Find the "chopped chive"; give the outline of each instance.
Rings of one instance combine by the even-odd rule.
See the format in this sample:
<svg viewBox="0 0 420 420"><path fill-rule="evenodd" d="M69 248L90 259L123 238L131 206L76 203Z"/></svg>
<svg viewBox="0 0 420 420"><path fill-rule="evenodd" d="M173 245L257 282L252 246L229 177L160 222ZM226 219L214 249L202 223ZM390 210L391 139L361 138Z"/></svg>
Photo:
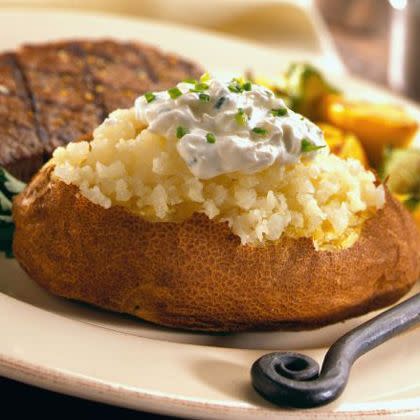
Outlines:
<svg viewBox="0 0 420 420"><path fill-rule="evenodd" d="M206 83L200 82L198 83L196 83L193 89L190 89L190 92L194 92L198 93L208 89L209 87L210 86Z"/></svg>
<svg viewBox="0 0 420 420"><path fill-rule="evenodd" d="M148 103L153 102L151 101L155 100L156 96L154 93L150 92L146 92L144 95L145 98L147 102Z"/></svg>
<svg viewBox="0 0 420 420"><path fill-rule="evenodd" d="M203 93L199 93L199 98L201 102L209 102L210 100L210 95Z"/></svg>
<svg viewBox="0 0 420 420"><path fill-rule="evenodd" d="M209 86L207 83L201 82L199 83L197 83L195 87L197 88L195 89L202 90L206 90L210 87Z"/></svg>
<svg viewBox="0 0 420 420"><path fill-rule="evenodd" d="M251 82L247 81L249 82L245 82L242 86L243 90L246 91L250 91L252 90L252 86Z"/></svg>
<svg viewBox="0 0 420 420"><path fill-rule="evenodd" d="M308 139L304 138L301 142L301 152L304 153L315 151L320 149L326 147L325 145L319 146L316 145L310 142Z"/></svg>
<svg viewBox="0 0 420 420"><path fill-rule="evenodd" d="M168 89L168 93L171 98L171 99L175 99L182 95L182 93L178 87L176 87Z"/></svg>
<svg viewBox="0 0 420 420"><path fill-rule="evenodd" d="M258 135L264 136L264 135L268 134L268 130L264 128L260 127L254 127L252 130L252 132Z"/></svg>
<svg viewBox="0 0 420 420"><path fill-rule="evenodd" d="M237 78L232 78L231 82L234 82L240 85L241 87L245 82L245 81L243 77L235 77Z"/></svg>
<svg viewBox="0 0 420 420"><path fill-rule="evenodd" d="M278 117L285 116L288 112L287 108L283 107L275 109L273 109L271 110L271 114L274 116Z"/></svg>
<svg viewBox="0 0 420 420"><path fill-rule="evenodd" d="M206 82L210 80L211 78L210 74L207 72L203 74L200 78L200 82Z"/></svg>
<svg viewBox="0 0 420 420"><path fill-rule="evenodd" d="M236 93L241 93L242 91L241 87L236 81L229 84L228 88L231 92Z"/></svg>
<svg viewBox="0 0 420 420"><path fill-rule="evenodd" d="M251 91L252 89L252 83L248 81L249 82L245 82L242 78L233 78L230 83L228 87L229 90L234 93L241 93L244 91Z"/></svg>
<svg viewBox="0 0 420 420"><path fill-rule="evenodd" d="M176 136L179 140L180 139L185 135L189 133L189 130L187 128L180 126L178 126L176 130Z"/></svg>
<svg viewBox="0 0 420 420"><path fill-rule="evenodd" d="M194 84L198 83L197 82L197 80L192 78L188 78L184 80L183 83Z"/></svg>
<svg viewBox="0 0 420 420"><path fill-rule="evenodd" d="M220 109L223 105L224 101L225 103L226 98L225 96L221 96L216 102L215 107L216 109Z"/></svg>
<svg viewBox="0 0 420 420"><path fill-rule="evenodd" d="M235 121L236 121L238 125L242 125L243 126L247 124L248 118L243 109L241 108L239 108L237 113L235 116Z"/></svg>
<svg viewBox="0 0 420 420"><path fill-rule="evenodd" d="M214 134L212 133L207 133L206 138L208 143L214 143L216 142L216 138Z"/></svg>

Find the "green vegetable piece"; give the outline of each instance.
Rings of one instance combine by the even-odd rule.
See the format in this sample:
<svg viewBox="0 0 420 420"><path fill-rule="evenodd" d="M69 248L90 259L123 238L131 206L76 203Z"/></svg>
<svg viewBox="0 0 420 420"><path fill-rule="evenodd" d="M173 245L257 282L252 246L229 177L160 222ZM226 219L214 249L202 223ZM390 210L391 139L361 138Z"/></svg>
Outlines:
<svg viewBox="0 0 420 420"><path fill-rule="evenodd" d="M287 115L288 111L287 108L283 107L282 108L274 109L271 110L271 113L273 116L280 117Z"/></svg>
<svg viewBox="0 0 420 420"><path fill-rule="evenodd" d="M14 177L4 169L0 166L0 190L7 196L5 197L11 198L15 195L21 192L25 187L27 185Z"/></svg>
<svg viewBox="0 0 420 420"><path fill-rule="evenodd" d="M251 91L252 89L252 83L248 81L249 82L245 82L242 86L242 89L245 91Z"/></svg>
<svg viewBox="0 0 420 420"><path fill-rule="evenodd" d="M235 116L235 121L236 121L238 125L245 126L247 123L248 119L247 115L242 108L239 108L237 113Z"/></svg>
<svg viewBox="0 0 420 420"><path fill-rule="evenodd" d="M293 63L289 68L285 74L285 84L284 89L289 100L287 102L292 109L312 119L320 118L318 102L324 94L334 93L338 93L338 90L327 82L320 71L314 67L306 63Z"/></svg>
<svg viewBox="0 0 420 420"><path fill-rule="evenodd" d="M146 99L147 103L149 103L155 100L156 99L156 95L154 93L150 92L146 92L144 95L145 99Z"/></svg>
<svg viewBox="0 0 420 420"><path fill-rule="evenodd" d="M204 82L202 83L209 81L211 78L210 74L207 72L205 72L200 78L200 82Z"/></svg>
<svg viewBox="0 0 420 420"><path fill-rule="evenodd" d="M0 241L5 241L11 239L11 238L10 234L14 232L14 225L12 221L1 221L0 224ZM1 216L2 218L5 216Z"/></svg>
<svg viewBox="0 0 420 420"><path fill-rule="evenodd" d="M420 204L420 194L418 197L414 196L411 197L405 200L404 203L405 207L410 211L415 211Z"/></svg>
<svg viewBox="0 0 420 420"><path fill-rule="evenodd" d="M206 138L206 139L208 143L212 143L212 144L216 142L216 138L214 134L212 133L207 133Z"/></svg>
<svg viewBox="0 0 420 420"><path fill-rule="evenodd" d="M420 150L412 148L405 149L399 148L386 148L382 167L380 172L381 176L384 180L387 179L387 185L391 192L399 194L412 194L420 196Z"/></svg>
<svg viewBox="0 0 420 420"><path fill-rule="evenodd" d="M4 252L7 258L13 258L12 245L14 232L15 228L12 217L12 201L14 196L21 192L24 188L25 184L15 178L0 166L0 252Z"/></svg>
<svg viewBox="0 0 420 420"><path fill-rule="evenodd" d="M185 83L192 84L196 84L197 82L197 80L192 78L188 78L182 81Z"/></svg>
<svg viewBox="0 0 420 420"><path fill-rule="evenodd" d="M182 95L182 93L178 87L176 87L168 89L168 93L172 100L173 98L174 100Z"/></svg>
<svg viewBox="0 0 420 420"><path fill-rule="evenodd" d="M242 88L236 81L229 84L228 88L231 92L236 93L240 93L242 92Z"/></svg>
<svg viewBox="0 0 420 420"><path fill-rule="evenodd" d="M6 196L0 189L0 214L2 215L11 213L12 207L12 203L10 199L6 197Z"/></svg>
<svg viewBox="0 0 420 420"><path fill-rule="evenodd" d="M187 128L180 126L178 126L176 130L176 136L179 140L180 139L185 135L189 133L189 130Z"/></svg>
<svg viewBox="0 0 420 420"><path fill-rule="evenodd" d="M233 78L228 86L228 88L231 92L236 93L241 93L245 91L251 91L252 89L252 83L249 81L244 82L243 78Z"/></svg>
<svg viewBox="0 0 420 420"><path fill-rule="evenodd" d="M263 136L267 135L268 134L268 130L264 128L260 127L254 127L252 130L252 132L258 135Z"/></svg>
<svg viewBox="0 0 420 420"><path fill-rule="evenodd" d="M324 145L322 146L318 146L309 141L308 139L304 138L301 142L301 152L304 153L312 152L323 148L327 146Z"/></svg>
<svg viewBox="0 0 420 420"><path fill-rule="evenodd" d="M9 223L13 223L13 219L11 215L0 215L0 223L2 222ZM0 234L1 236L1 232Z"/></svg>
<svg viewBox="0 0 420 420"><path fill-rule="evenodd" d="M209 87L210 86L206 83L201 82L197 83L196 83L193 89L190 89L190 93L191 92L199 93L204 91L208 89Z"/></svg>
<svg viewBox="0 0 420 420"><path fill-rule="evenodd" d="M210 95L203 93L199 93L199 100L202 102L209 102L210 100Z"/></svg>

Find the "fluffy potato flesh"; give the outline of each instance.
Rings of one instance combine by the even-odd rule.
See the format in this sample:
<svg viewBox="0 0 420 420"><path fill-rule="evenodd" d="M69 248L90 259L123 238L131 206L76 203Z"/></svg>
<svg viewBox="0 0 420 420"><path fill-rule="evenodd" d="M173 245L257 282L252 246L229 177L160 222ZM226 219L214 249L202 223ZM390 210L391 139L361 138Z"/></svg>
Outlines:
<svg viewBox="0 0 420 420"><path fill-rule="evenodd" d="M294 239L286 237L263 247L242 246L238 237L232 234L227 224L213 221L203 214L196 214L181 223L158 223L147 221L120 206L113 206L107 209L93 203L81 195L77 187L51 178L52 166L46 166L15 201L13 213L16 226L14 253L22 266L34 280L51 292L65 297L84 301L103 308L126 313L166 326L207 331L236 331L256 329L297 328L311 328L352 317L392 303L409 290L419 276L420 266L420 240L413 221L400 204L387 194L385 207L364 223L360 237L352 247L335 251L316 251L311 240L307 238Z"/></svg>
<svg viewBox="0 0 420 420"><path fill-rule="evenodd" d="M261 171L252 173L232 172L209 179L199 179L193 175L176 150L176 141L159 136L144 127L140 128L133 109L113 111L109 119L94 131L92 141L75 143L56 150L52 161L55 166L54 175L66 183L78 186L82 195L95 203L107 208L114 205L120 205L150 221L166 222L187 220L193 213L203 213L216 222L228 222L233 233L241 238L242 244L262 245L268 241L275 241L284 236L312 238L317 249L344 248L351 246L357 239L363 222L384 205L384 191L382 186L376 186L374 173L365 170L356 160L343 160L330 153L320 153L311 159L303 159L292 165L273 165Z"/></svg>

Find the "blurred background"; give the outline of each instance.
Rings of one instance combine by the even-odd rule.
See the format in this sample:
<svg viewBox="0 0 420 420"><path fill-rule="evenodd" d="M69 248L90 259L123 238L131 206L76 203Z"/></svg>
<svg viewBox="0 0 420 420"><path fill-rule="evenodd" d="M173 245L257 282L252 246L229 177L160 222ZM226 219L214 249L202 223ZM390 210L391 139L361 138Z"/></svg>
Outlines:
<svg viewBox="0 0 420 420"><path fill-rule="evenodd" d="M383 85L388 85L390 88L414 99L420 100L420 85L418 76L420 68L420 58L416 51L420 41L420 0L318 0L317 5L326 22L343 61L349 70L353 73Z"/></svg>
<svg viewBox="0 0 420 420"><path fill-rule="evenodd" d="M383 85L414 99L420 100L420 81L417 75L420 68L420 60L415 49L420 40L420 0L224 0L214 0L207 2L190 0L0 0L0 6L11 7L53 7L114 13L132 16L139 16L197 26L205 29L229 34L268 45L274 48L282 42L297 48L300 43L315 44L314 31L320 32L324 47L338 53L341 60L349 72ZM313 22L305 22L296 5L307 9Z"/></svg>

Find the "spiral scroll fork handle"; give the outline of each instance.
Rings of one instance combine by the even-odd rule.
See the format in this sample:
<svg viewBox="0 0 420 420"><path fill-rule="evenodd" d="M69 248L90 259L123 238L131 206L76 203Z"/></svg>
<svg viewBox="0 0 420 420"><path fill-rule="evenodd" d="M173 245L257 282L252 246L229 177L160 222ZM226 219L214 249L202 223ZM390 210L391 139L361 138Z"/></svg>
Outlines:
<svg viewBox="0 0 420 420"><path fill-rule="evenodd" d="M362 355L386 341L415 325L420 323L420 293L419 293L368 321L344 335L331 346L325 357L321 372L316 361L309 357L298 353L284 352L270 353L257 360L253 365L251 371L252 383L255 389L266 399L279 405L291 407L304 408L314 407L326 404L338 398L345 388L352 365Z"/></svg>

